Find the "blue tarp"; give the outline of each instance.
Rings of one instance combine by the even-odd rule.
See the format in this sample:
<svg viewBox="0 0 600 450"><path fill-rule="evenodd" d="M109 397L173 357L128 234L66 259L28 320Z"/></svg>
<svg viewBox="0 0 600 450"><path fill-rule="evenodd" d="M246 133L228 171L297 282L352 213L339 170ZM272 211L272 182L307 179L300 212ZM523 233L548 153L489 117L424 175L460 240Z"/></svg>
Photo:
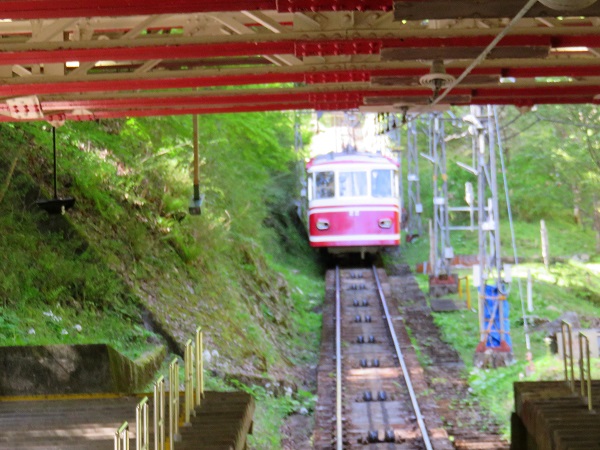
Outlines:
<svg viewBox="0 0 600 450"><path fill-rule="evenodd" d="M489 325L492 315L495 315L491 329L486 342L486 348L496 348L500 347L501 341L501 324L500 320L503 320L505 334L504 335L504 340L512 350L512 341L509 333L510 329L509 316L509 303L505 300L500 300L499 297L500 293L497 287L493 285L485 285L485 291L484 314L484 324L486 331L489 327ZM500 316L500 301L502 305L502 319Z"/></svg>

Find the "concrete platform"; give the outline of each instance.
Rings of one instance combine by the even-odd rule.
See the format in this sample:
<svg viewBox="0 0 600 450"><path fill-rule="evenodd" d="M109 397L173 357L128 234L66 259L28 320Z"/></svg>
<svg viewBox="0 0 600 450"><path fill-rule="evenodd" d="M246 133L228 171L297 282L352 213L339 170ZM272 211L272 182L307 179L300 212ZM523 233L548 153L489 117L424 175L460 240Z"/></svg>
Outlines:
<svg viewBox="0 0 600 450"><path fill-rule="evenodd" d="M458 303L450 299L431 299L430 304L431 310L435 312L446 312L462 310L466 309L466 304L462 302Z"/></svg>
<svg viewBox="0 0 600 450"><path fill-rule="evenodd" d="M144 396L98 395L74 395L70 396L49 396L0 398L0 450L18 449L29 450L111 450L115 447L113 441L116 429L125 421L129 421L132 438L130 448L135 448L135 406ZM176 446L177 450L243 450L246 446L247 435L252 432L254 401L250 395L239 392L206 392L202 405L191 420L191 426L179 428L183 439ZM151 429L151 448L154 448L152 433ZM153 413L151 409L150 416L151 424Z"/></svg>
<svg viewBox="0 0 600 450"><path fill-rule="evenodd" d="M600 450L600 381L592 381L592 398L595 411L589 411L586 402L579 396L580 382L576 382L574 395L564 381L554 382L518 382L514 383L515 405L515 412L512 418L511 443L511 450Z"/></svg>

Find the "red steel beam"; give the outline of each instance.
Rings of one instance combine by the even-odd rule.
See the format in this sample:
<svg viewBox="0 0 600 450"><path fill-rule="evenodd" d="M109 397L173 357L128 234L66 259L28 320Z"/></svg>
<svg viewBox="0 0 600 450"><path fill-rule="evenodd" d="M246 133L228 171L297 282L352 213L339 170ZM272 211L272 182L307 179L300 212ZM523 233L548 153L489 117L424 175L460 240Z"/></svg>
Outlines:
<svg viewBox="0 0 600 450"><path fill-rule="evenodd" d="M42 110L47 111L57 111L71 109L89 109L100 108L105 109L162 107L166 104L176 106L245 104L266 103L273 103L308 102L323 104L330 102L357 102L361 105L364 96L397 96L426 97L431 95L431 91L427 89L356 89L325 92L300 90L280 93L275 90L268 92L258 92L246 93L237 90L234 94L223 91L209 95L189 95L146 97L114 99L109 99L50 101L42 101ZM471 91L457 88L454 92L458 95L469 95Z"/></svg>
<svg viewBox="0 0 600 450"><path fill-rule="evenodd" d="M82 81L71 82L67 81L55 82L0 84L0 97L10 97L30 95L61 94L73 93L138 90L181 89L199 87L210 87L235 85L303 82L304 73L242 75L180 78L167 73L164 78L148 79L125 79Z"/></svg>
<svg viewBox="0 0 600 450"><path fill-rule="evenodd" d="M188 59L195 58L252 56L268 54L293 54L299 57L308 56L368 54L378 54L383 49L391 50L395 48L418 49L459 48L485 48L493 39L494 35L439 38L371 38L312 40L289 40L261 42L196 43L190 44L170 45L133 41L127 46L123 46L117 41L109 47L101 48L85 48L82 43L65 42L55 49L49 50L36 49L20 51L11 51L8 47L0 53L0 65L21 65L47 63L63 63L69 61L92 62L104 60ZM551 46L555 47L600 47L600 34L588 34L576 36L514 35L505 37L496 48L511 47Z"/></svg>
<svg viewBox="0 0 600 450"><path fill-rule="evenodd" d="M190 13L250 10L276 10L276 0L233 0L229 1L215 0L129 0L125 1L119 0L96 0L88 1L56 0L1 0L0 5L0 17L6 19L42 19L78 17L114 16Z"/></svg>
<svg viewBox="0 0 600 450"><path fill-rule="evenodd" d="M70 0L0 0L0 18L11 19L42 19L76 17L114 16L190 13L229 12L244 10L277 10L281 12L363 10L379 10L390 11L393 7L393 0L331 0L327 1L305 0L235 0L228 1L218 0L129 0L125 1L117 0L97 0L78 2Z"/></svg>
<svg viewBox="0 0 600 450"><path fill-rule="evenodd" d="M471 100L470 104L487 105L491 104L498 105L530 106L545 104L600 104L600 100L589 96L575 96L553 97L543 96L545 97L534 97L512 98L508 97L500 98L490 98L478 97Z"/></svg>
<svg viewBox="0 0 600 450"><path fill-rule="evenodd" d="M478 88L471 90L473 97L496 98L500 99L507 97L549 97L572 96L588 96L592 97L600 95L600 85L580 85L570 86L566 84L552 86L553 83L540 83L542 86L530 87L511 87L487 88Z"/></svg>
<svg viewBox="0 0 600 450"><path fill-rule="evenodd" d="M406 98L408 103L419 102L432 96L429 89L402 89L368 90L356 90L325 92L288 92L248 93L238 92L234 94L222 93L210 95L192 96L185 95L108 99L45 101L40 102L44 113L67 111L76 109L99 110L164 109L164 105L168 105L172 108L213 107L226 107L230 105L282 104L301 103L316 105L338 104L342 103L357 106L364 104L365 97L379 97L383 99ZM483 99L489 103L511 103L527 101L531 98L552 100L558 98L586 98L589 103L596 96L600 96L600 86L561 86L483 88L470 90L466 89L458 89L452 93L456 98ZM0 111L8 112L8 105L0 105ZM461 99L457 103L465 103Z"/></svg>
<svg viewBox="0 0 600 450"><path fill-rule="evenodd" d="M451 19L466 17L513 17L523 4L522 0L483 0L463 2L452 0L409 0L405 1L379 0L234 0L227 1L219 0L126 0L94 0L79 2L68 0L0 0L0 18L17 20L48 19L75 17L118 16L161 14L227 12L246 10L276 10L281 12L377 10L390 11L395 7L396 20ZM528 16L535 17L555 16L563 14L538 4L533 7ZM582 15L595 16L599 8L594 5L581 11Z"/></svg>
<svg viewBox="0 0 600 450"><path fill-rule="evenodd" d="M524 6L525 0L469 0L465 1L449 0L407 0L394 2L394 15L396 20L425 20L483 18L507 18L514 17ZM554 17L570 15L592 17L600 15L600 4L596 3L585 8L581 8L576 11L560 11L546 6L538 2L530 8L524 17Z"/></svg>
<svg viewBox="0 0 600 450"><path fill-rule="evenodd" d="M224 106L204 108L177 108L167 107L152 109L143 110L127 109L111 111L98 111L91 114L75 114L69 113L50 115L40 120L49 120L53 118L63 118L69 120L91 120L130 117L162 116L169 115L204 114L234 113L247 112L281 111L286 110L292 110L313 109L313 105L309 103L287 103L283 104L240 105L232 106ZM0 115L0 122L31 121L35 121L39 119L18 120L8 116ZM335 105L338 106L346 106L344 105Z"/></svg>
<svg viewBox="0 0 600 450"><path fill-rule="evenodd" d="M45 116L45 120L50 120L54 117L60 116L68 120L88 120L133 117L175 115L233 113L268 111L299 110L313 109L320 110L345 110L358 108L360 104L352 102L315 103L307 102L287 103L243 104L231 106L225 106L184 108L166 107L158 108L113 110L105 111L96 111L89 115L81 115L70 113ZM590 96L561 96L553 98L548 96L538 97L510 98L506 96L498 99L479 97L472 100L469 104L503 104L521 106L532 106L536 104L582 104L587 103L600 104L600 99L595 99ZM0 115L0 122L12 122L21 121L10 117Z"/></svg>
<svg viewBox="0 0 600 450"><path fill-rule="evenodd" d="M50 82L38 82L32 83L23 78L19 82L0 84L0 97L12 97L30 95L65 94L71 93L140 90L171 89L181 89L199 87L252 85L278 83L308 83L370 82L371 76L411 76L418 77L429 72L427 67L421 68L405 68L342 71L334 70L311 72L248 74L178 78L166 73L161 77L150 79L119 79L117 74L113 80L70 81ZM593 65L510 67L497 67L477 68L472 71L472 75L499 75L503 77L525 78L544 77L573 77L600 76L600 64ZM448 68L447 73L458 77L464 68Z"/></svg>

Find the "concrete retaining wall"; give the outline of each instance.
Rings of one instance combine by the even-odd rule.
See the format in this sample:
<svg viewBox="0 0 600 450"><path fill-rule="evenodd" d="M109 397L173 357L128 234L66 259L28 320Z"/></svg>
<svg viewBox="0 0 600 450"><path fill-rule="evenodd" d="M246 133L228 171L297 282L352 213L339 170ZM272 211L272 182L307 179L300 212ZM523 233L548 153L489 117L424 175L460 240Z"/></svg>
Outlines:
<svg viewBox="0 0 600 450"><path fill-rule="evenodd" d="M0 396L41 395L87 393L85 394L119 392L133 393L140 390L150 382L165 356L165 347L160 347L135 361L132 361L109 346L102 344L90 345L15 346L9 347L0 347Z"/></svg>

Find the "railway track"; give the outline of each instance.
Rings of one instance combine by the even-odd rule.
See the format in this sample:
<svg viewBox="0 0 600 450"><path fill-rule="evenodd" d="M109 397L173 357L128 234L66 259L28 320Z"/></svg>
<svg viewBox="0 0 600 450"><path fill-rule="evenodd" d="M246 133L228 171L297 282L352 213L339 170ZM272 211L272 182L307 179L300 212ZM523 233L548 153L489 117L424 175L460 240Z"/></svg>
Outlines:
<svg viewBox="0 0 600 450"><path fill-rule="evenodd" d="M499 435L499 431L488 416L470 396L467 384L462 377L463 366L456 351L441 339L424 296L407 267L402 267L401 271L389 280L383 270L360 268L331 271L327 273L320 362L317 374L319 402L315 412L314 450L386 449L391 450L505 450L510 447ZM408 333L420 343L418 352L429 362L425 368L421 367ZM339 319L336 319L336 304L339 304ZM404 374L410 375L410 382L404 381Z"/></svg>
<svg viewBox="0 0 600 450"><path fill-rule="evenodd" d="M316 413L315 449L328 449L345 450L362 448L412 450L447 450L454 449L431 405L419 405L416 392L427 389L417 358L412 350L408 333L386 303L384 288L379 279L381 275L374 266L372 269L337 269L327 275L327 300L324 314L321 362L318 375L320 401Z"/></svg>

